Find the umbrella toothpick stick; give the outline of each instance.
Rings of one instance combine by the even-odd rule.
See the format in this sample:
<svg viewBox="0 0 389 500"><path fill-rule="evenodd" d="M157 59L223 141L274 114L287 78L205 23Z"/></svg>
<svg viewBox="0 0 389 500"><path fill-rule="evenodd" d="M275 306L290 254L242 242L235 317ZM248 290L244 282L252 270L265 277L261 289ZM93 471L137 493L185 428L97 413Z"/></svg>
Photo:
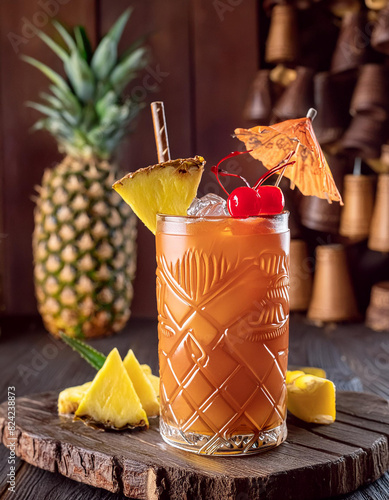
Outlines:
<svg viewBox="0 0 389 500"><path fill-rule="evenodd" d="M362 161L360 157L356 157L354 163L353 171L353 175L360 176L361 174L361 167Z"/></svg>
<svg viewBox="0 0 389 500"><path fill-rule="evenodd" d="M288 155L281 163L288 163L291 157L295 154L297 154L299 148L301 143L299 141L295 151ZM278 187L283 176L288 165L284 165L286 166L281 170L275 183L275 186ZM291 185L293 184L291 180Z"/></svg>
<svg viewBox="0 0 389 500"><path fill-rule="evenodd" d="M313 121L317 114L317 110L313 108L310 108L307 113L306 117ZM285 169L282 169L275 184L278 187L287 167L283 168ZM296 149L294 153L295 154L297 155L297 153L301 144L299 141ZM291 181L291 189L294 189L295 185L293 181ZM286 161L288 160L283 160Z"/></svg>

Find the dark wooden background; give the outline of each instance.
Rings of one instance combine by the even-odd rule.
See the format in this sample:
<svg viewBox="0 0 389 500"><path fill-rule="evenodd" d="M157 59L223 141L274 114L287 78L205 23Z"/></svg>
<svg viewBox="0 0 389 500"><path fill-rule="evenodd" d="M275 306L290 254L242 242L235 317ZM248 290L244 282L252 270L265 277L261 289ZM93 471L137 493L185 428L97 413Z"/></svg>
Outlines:
<svg viewBox="0 0 389 500"><path fill-rule="evenodd" d="M52 166L60 159L54 140L44 132L30 133L29 129L39 114L23 105L26 100L34 100L47 85L47 80L36 70L20 60L19 55L24 53L37 58L60 71L61 63L34 33L34 26L39 27L49 34L54 32L49 20L54 16L67 25L84 24L94 41L105 33L117 17L131 4L136 8L120 44L125 47L138 36L148 32L153 58L146 73L151 75L145 84L158 83L159 89L152 93L145 91L141 78L128 92L144 100L147 105L153 100L163 100L165 104L172 156L178 157L202 154L211 164L237 147L231 135L235 126L243 125L242 112L248 89L258 67L258 17L259 3L255 0L221 0L217 2L205 0L33 0L0 0L0 155L1 177L0 183L1 237L0 241L2 290L1 310L6 314L35 314L36 310L33 285L31 237L33 229L34 185L39 184L45 168ZM153 316L155 312L155 264L153 236L140 223L138 240L139 252L133 314L137 316ZM147 106L139 118L136 130L128 139L121 152L120 165L125 172L157 162L150 111ZM215 181L206 173L202 190L210 190ZM160 75L155 83L155 73Z"/></svg>

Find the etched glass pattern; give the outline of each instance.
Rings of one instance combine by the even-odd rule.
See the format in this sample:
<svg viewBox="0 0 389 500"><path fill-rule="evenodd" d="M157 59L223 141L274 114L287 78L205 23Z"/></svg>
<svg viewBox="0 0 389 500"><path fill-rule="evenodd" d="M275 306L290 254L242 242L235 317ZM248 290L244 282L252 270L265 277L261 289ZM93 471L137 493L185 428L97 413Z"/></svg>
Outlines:
<svg viewBox="0 0 389 500"><path fill-rule="evenodd" d="M285 381L288 347L289 307L289 232L280 233L247 224L244 231L239 231L239 225L246 221L227 219L223 222L198 222L181 234L157 232L157 295L159 327L159 351L161 386L161 413L160 428L163 438L174 446L205 454L232 454L251 453L280 444L285 439L286 390Z"/></svg>

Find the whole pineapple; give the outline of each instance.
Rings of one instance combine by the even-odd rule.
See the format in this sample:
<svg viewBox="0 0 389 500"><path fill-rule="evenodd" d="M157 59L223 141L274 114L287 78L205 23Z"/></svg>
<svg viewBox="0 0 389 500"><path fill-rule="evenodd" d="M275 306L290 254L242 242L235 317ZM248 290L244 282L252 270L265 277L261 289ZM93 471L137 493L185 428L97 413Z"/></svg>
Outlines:
<svg viewBox="0 0 389 500"><path fill-rule="evenodd" d="M121 329L129 318L133 290L132 285L136 264L136 219L129 207L111 187L117 176L112 160L116 149L128 130L128 126L139 110L139 106L130 100L121 100L120 95L125 87L145 65L147 58L146 50L139 40L118 60L117 45L130 14L128 9L117 21L92 54L84 28L74 28L74 37L58 22L53 23L67 45L66 50L42 32L39 37L63 60L67 80L39 61L26 56L25 60L43 72L51 80L50 93L40 94L45 103L27 103L45 115L33 128L48 130L57 140L60 151L65 154L63 161L53 169L45 171L36 204L33 242L35 287L39 310L48 330L56 336L62 330L69 335L91 337L107 335Z"/></svg>

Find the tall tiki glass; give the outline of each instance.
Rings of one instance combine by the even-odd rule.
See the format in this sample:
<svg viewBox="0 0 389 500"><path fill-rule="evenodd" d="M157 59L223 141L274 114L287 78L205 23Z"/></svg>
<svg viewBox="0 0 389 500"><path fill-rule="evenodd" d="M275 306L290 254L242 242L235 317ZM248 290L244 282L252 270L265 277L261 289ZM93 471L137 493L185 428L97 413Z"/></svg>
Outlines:
<svg viewBox="0 0 389 500"><path fill-rule="evenodd" d="M201 454L216 455L234 455L255 453L278 445L286 439L286 393L285 376L287 367L289 322L289 247L288 212L277 215L239 219L228 217L198 217L158 216L156 241L157 259L157 293L159 329L160 395L161 408L160 431L164 441L176 447Z"/></svg>

